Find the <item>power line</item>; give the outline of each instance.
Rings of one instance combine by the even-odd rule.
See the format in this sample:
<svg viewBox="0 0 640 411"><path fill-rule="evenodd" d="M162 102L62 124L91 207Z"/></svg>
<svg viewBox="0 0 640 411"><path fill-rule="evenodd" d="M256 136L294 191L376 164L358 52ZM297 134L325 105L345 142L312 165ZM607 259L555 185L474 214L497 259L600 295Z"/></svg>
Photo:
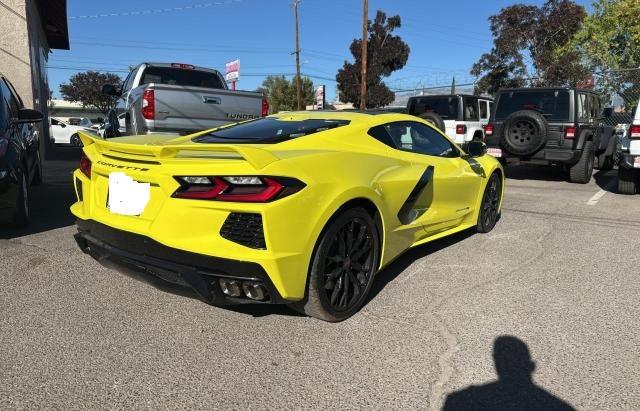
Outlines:
<svg viewBox="0 0 640 411"><path fill-rule="evenodd" d="M107 13L88 15L70 16L69 20L94 19L108 17L118 17L135 16L157 14L201 9L216 6L235 4L242 2L242 0L227 0L223 1L209 2L186 6L180 6L168 8L151 9L130 11L124 12Z"/></svg>

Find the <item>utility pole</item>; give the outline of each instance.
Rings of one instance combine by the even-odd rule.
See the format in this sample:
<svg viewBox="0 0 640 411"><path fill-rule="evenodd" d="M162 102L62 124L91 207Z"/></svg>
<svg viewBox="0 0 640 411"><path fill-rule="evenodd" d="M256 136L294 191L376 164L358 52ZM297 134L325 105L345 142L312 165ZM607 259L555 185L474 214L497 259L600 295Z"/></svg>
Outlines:
<svg viewBox="0 0 640 411"><path fill-rule="evenodd" d="M298 6L301 0L293 0L294 11L295 19L295 49L294 53L296 56L296 83L297 105L297 110L302 110L301 86L300 67L300 52L299 43L298 20Z"/></svg>
<svg viewBox="0 0 640 411"><path fill-rule="evenodd" d="M360 107L361 111L366 109L366 87L367 65L367 54L368 32L367 28L368 18L368 0L364 0L363 11L362 47L361 70L361 88Z"/></svg>

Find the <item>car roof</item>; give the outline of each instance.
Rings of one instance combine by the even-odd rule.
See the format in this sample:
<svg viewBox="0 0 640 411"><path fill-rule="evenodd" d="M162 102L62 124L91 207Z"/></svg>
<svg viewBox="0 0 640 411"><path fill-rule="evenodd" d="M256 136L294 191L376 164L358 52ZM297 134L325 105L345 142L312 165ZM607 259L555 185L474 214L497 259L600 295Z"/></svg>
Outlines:
<svg viewBox="0 0 640 411"><path fill-rule="evenodd" d="M423 98L436 97L471 97L485 100L494 101L493 97L487 96L478 95L463 93L457 93L455 94L431 94L419 96L413 96L408 99L412 99Z"/></svg>
<svg viewBox="0 0 640 411"><path fill-rule="evenodd" d="M519 88L504 88L499 90L498 93L518 91L541 90L541 91L548 90L564 90L568 91L573 90L582 92L586 92L596 94L600 94L596 91L591 89L578 88L570 87L521 87Z"/></svg>

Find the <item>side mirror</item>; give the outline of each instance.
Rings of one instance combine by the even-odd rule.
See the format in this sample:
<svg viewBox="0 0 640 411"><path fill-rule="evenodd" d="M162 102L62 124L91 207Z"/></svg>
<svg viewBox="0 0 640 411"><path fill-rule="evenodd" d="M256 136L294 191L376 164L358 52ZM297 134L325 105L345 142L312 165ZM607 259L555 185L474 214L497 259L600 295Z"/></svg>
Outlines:
<svg viewBox="0 0 640 411"><path fill-rule="evenodd" d="M43 120L43 115L40 111L26 108L21 108L18 112L18 117L15 123L30 123L39 122Z"/></svg>
<svg viewBox="0 0 640 411"><path fill-rule="evenodd" d="M101 90L103 94L119 97L121 94L116 86L112 84L107 84L103 85Z"/></svg>
<svg viewBox="0 0 640 411"><path fill-rule="evenodd" d="M472 157L480 157L486 154L487 152L487 148L485 143L480 141L472 141L468 143L467 148L467 153Z"/></svg>
<svg viewBox="0 0 640 411"><path fill-rule="evenodd" d="M610 118L613 114L613 108L611 107L607 107L603 109L603 113L602 113L604 118Z"/></svg>

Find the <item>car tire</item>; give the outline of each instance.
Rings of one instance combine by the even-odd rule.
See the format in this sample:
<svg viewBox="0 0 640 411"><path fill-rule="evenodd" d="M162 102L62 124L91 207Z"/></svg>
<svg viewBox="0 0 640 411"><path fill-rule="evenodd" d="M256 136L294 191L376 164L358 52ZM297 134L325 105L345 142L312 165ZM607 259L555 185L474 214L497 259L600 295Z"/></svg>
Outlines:
<svg viewBox="0 0 640 411"><path fill-rule="evenodd" d="M547 122L542 114L532 110L521 110L513 113L505 119L503 129L501 140L501 146L507 151L512 154L520 156L528 156L533 154L540 150L546 143L547 139Z"/></svg>
<svg viewBox="0 0 640 411"><path fill-rule="evenodd" d="M438 114L429 112L426 112L421 114L420 113L419 117L435 126L438 129L444 133L446 132L445 124L443 119Z"/></svg>
<svg viewBox="0 0 640 411"><path fill-rule="evenodd" d="M76 133L77 134L73 134L70 138L70 144L74 147L82 147L83 145L81 140L78 134Z"/></svg>
<svg viewBox="0 0 640 411"><path fill-rule="evenodd" d="M498 172L494 172L489 179L485 187L478 215L477 227L476 228L478 233L488 233L493 229L500 218L500 206L502 194L502 178Z"/></svg>
<svg viewBox="0 0 640 411"><path fill-rule="evenodd" d="M341 213L331 220L323 231L315 247L308 276L306 300L293 306L293 308L315 318L330 322L342 321L356 313L365 302L379 264L380 242L375 222L369 213L364 208L351 208Z"/></svg>
<svg viewBox="0 0 640 411"><path fill-rule="evenodd" d="M618 168L618 192L621 194L631 195L635 194L638 190L638 174L636 170L624 168Z"/></svg>
<svg viewBox="0 0 640 411"><path fill-rule="evenodd" d="M42 184L43 180L43 176L42 163L40 153L41 152L37 151L36 156L36 163L35 167L36 167L32 181L32 185L37 186Z"/></svg>
<svg viewBox="0 0 640 411"><path fill-rule="evenodd" d="M19 182L18 187L19 192L18 193L16 205L16 211L13 219L12 220L12 225L19 227L23 227L28 224L29 214L29 190L26 172L24 170L20 170Z"/></svg>
<svg viewBox="0 0 640 411"><path fill-rule="evenodd" d="M595 159L593 141L585 141L579 161L575 164L569 167L569 178L570 182L575 183L584 184L588 183L591 179L594 167Z"/></svg>

